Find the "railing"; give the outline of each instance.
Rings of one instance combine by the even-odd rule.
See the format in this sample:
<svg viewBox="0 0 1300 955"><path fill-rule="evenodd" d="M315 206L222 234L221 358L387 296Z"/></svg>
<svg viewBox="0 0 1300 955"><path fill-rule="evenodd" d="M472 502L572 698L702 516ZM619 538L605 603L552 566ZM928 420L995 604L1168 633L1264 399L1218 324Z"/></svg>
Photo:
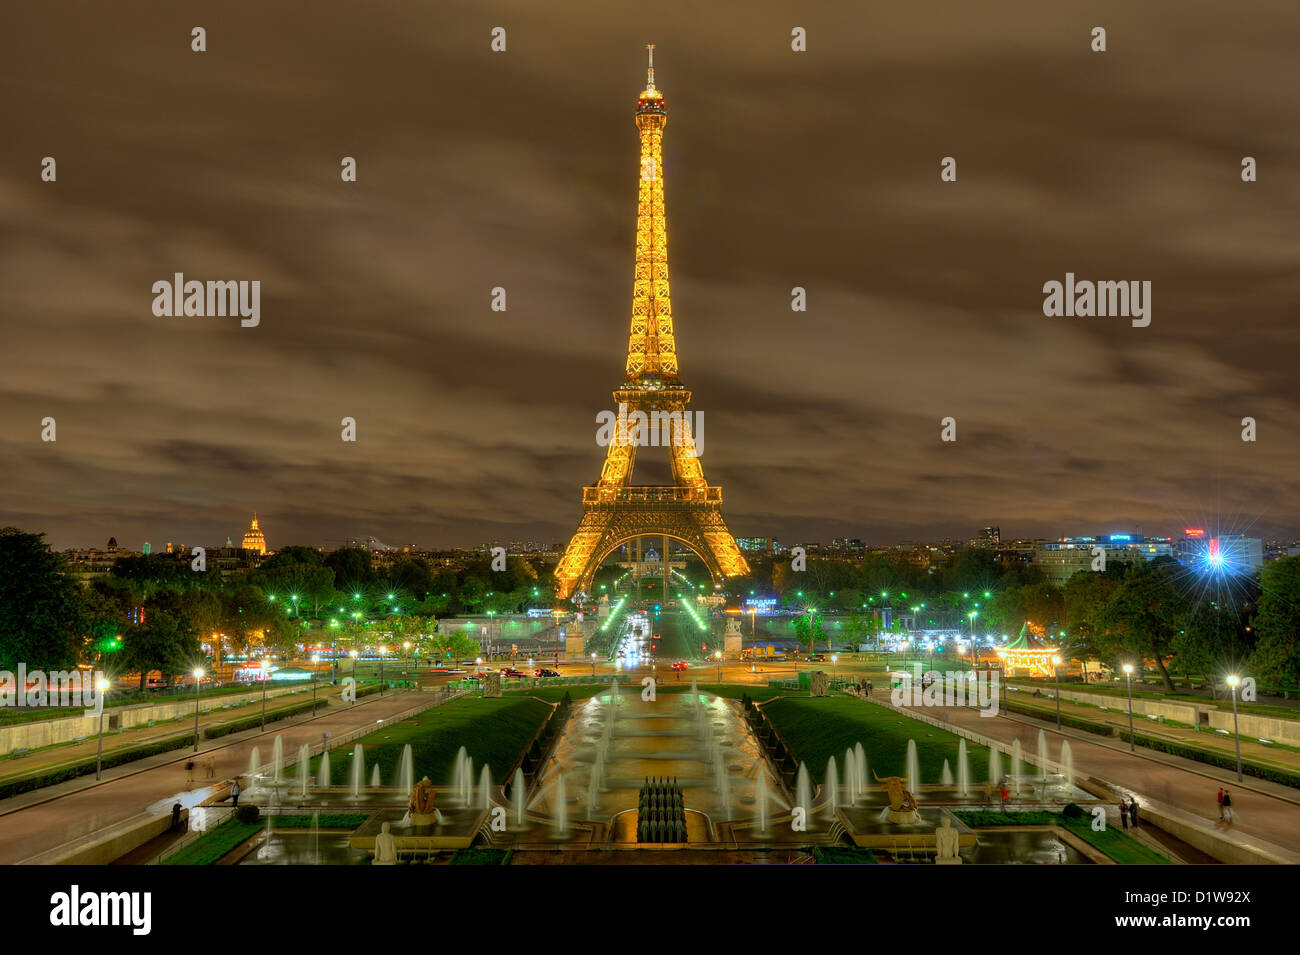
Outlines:
<svg viewBox="0 0 1300 955"><path fill-rule="evenodd" d="M596 485L583 488L583 504L620 503L722 503L722 490L720 486L685 487L681 486L644 486L610 487Z"/></svg>

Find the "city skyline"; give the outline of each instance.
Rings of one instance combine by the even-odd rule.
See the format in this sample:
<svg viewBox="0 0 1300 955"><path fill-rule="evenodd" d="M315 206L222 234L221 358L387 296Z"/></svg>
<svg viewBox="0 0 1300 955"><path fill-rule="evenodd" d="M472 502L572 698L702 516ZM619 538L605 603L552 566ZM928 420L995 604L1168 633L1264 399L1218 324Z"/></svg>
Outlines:
<svg viewBox="0 0 1300 955"><path fill-rule="evenodd" d="M71 32L51 12L21 10L26 33L59 36L73 62L115 95L88 99L78 87L17 80L42 73L35 46L19 51L1 68L19 114L0 172L13 226L5 283L12 320L2 439L10 471L3 522L42 531L60 548L105 539L225 539L235 512L273 516L279 541L373 537L471 546L487 538L566 538L581 510L573 495L601 461L594 428L625 342L637 138L628 114L649 40L674 114L664 159L674 198L670 233L683 374L709 423L706 468L727 491L727 519L738 537L892 540L956 537L989 522L1037 537L1139 524L1148 531L1204 524L1270 538L1300 526L1291 425L1300 406L1292 374L1296 183L1300 144L1287 120L1288 30L1262 32L1187 9L1175 34L1157 11L1016 5L1014 34L972 9L918 25L902 12L803 14L809 52L792 54L785 14L764 13L738 24L712 10L647 26L598 10L579 36L526 7L511 8L508 52L479 51L427 14L397 9L380 21L325 3L333 18L304 44L288 11L213 13L207 54L190 52L187 21L86 9ZM1042 285L1069 275L1153 282L1152 324L1044 316ZM261 323L155 316L151 285L175 275L262 283ZM1099 17L1122 42L1103 55L1089 51L1088 28ZM247 145L223 160L210 153L209 136ZM98 44L111 16L126 38L109 51ZM39 158L60 158L58 182L39 181ZM159 117L172 116L195 136L162 136ZM1259 157L1259 182L1240 181L1244 155ZM167 85L130 67L137 60L168 70ZM358 181L340 182L342 156L357 157ZM339 441L341 418L356 418L358 442ZM940 160L957 158L958 181L940 182ZM58 442L39 441L44 417L58 419ZM1244 416L1259 422L1256 443L1239 440ZM807 290L808 311L790 311L792 288ZM944 417L957 419L957 442L939 440ZM489 308L495 287L509 293L506 312ZM1038 117L1031 141L1019 121Z"/></svg>

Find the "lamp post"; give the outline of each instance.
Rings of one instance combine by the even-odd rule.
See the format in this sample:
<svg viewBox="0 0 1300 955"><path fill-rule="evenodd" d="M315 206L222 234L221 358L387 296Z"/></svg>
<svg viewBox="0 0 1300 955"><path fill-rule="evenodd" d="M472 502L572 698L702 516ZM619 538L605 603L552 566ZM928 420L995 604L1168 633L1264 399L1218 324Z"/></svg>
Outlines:
<svg viewBox="0 0 1300 955"><path fill-rule="evenodd" d="M316 711L317 687L317 675L320 658L319 654L313 654L312 658L313 668L312 672L313 708L313 716Z"/></svg>
<svg viewBox="0 0 1300 955"><path fill-rule="evenodd" d="M100 694L99 735L98 740L96 770L96 780L101 780L102 762L103 722L104 718L103 705L104 701L104 697L110 685L106 679L100 679L96 685Z"/></svg>
<svg viewBox="0 0 1300 955"><path fill-rule="evenodd" d="M269 676L269 661L263 658L260 665L263 690L262 695L261 731L265 733L267 688L267 683Z"/></svg>
<svg viewBox="0 0 1300 955"><path fill-rule="evenodd" d="M384 659L386 652L386 646L381 646L377 649L379 650L380 666L380 689L381 695L385 692L384 669Z"/></svg>
<svg viewBox="0 0 1300 955"><path fill-rule="evenodd" d="M592 667L592 676L594 681L595 675L595 671L597 655L594 651L591 655Z"/></svg>
<svg viewBox="0 0 1300 955"><path fill-rule="evenodd" d="M194 752L198 753L199 745L199 702L201 686L201 681L205 671L201 668L196 668L193 672L196 682L195 726L194 730L195 736Z"/></svg>
<svg viewBox="0 0 1300 955"><path fill-rule="evenodd" d="M356 701L356 674L358 651L353 649L348 652L352 660L352 673L353 685L352 704L355 705Z"/></svg>
<svg viewBox="0 0 1300 955"><path fill-rule="evenodd" d="M721 683L722 658L722 652L719 650L714 654L717 665L717 679L718 683Z"/></svg>
<svg viewBox="0 0 1300 955"><path fill-rule="evenodd" d="M1059 679L1059 666L1062 659L1058 656L1053 656L1052 661L1054 665L1056 705L1056 720L1058 732L1062 729L1061 717L1060 688Z"/></svg>
<svg viewBox="0 0 1300 955"><path fill-rule="evenodd" d="M1135 748L1131 686L1131 676L1134 669L1131 664L1123 664L1123 670L1126 676L1127 691L1129 718L1130 740L1130 748L1131 752L1135 752Z"/></svg>
<svg viewBox="0 0 1300 955"><path fill-rule="evenodd" d="M1240 746L1240 738L1238 724L1237 697L1237 689L1241 681L1238 675L1234 674L1227 677L1227 682L1231 689L1233 705L1234 729L1237 769L1237 782L1243 782L1242 760Z"/></svg>
<svg viewBox="0 0 1300 955"><path fill-rule="evenodd" d="M972 670L977 670L977 657L975 645L974 624L975 619L978 615L978 611L972 611L967 615L970 622L970 632L972 655Z"/></svg>

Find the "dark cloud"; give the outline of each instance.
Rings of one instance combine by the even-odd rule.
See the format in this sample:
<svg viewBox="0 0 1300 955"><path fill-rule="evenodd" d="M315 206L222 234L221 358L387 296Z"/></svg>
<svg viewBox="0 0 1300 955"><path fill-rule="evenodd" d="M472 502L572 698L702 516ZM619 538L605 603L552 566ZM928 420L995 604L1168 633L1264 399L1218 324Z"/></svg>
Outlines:
<svg viewBox="0 0 1300 955"><path fill-rule="evenodd" d="M6 371L0 394L6 520L48 530L56 544L235 537L256 508L273 544L373 535L391 543L470 544L492 537L566 538L580 514L579 489L600 473L594 419L621 378L630 304L637 144L630 108L643 81L642 44L653 40L671 117L665 142L673 294L683 375L706 419L705 473L724 487L733 531L784 537L963 535L990 521L1009 534L1059 534L1140 522L1148 533L1173 532L1194 516L1227 514L1265 534L1300 524L1295 458L1300 143L1294 121L1300 8L1274 3L961 3L811 9L660 2L651 27L637 4L375 2L222 6L17 0L0 77L9 120L0 150L0 308ZM262 323L153 317L151 284L173 274L262 281ZM1089 279L1151 279L1153 323L1043 317L1041 285L1070 271ZM1087 51L1092 26L1109 29L1109 53ZM938 161L958 157L959 183L939 183ZM1260 182L1240 183L1241 156L1259 159ZM809 53L790 53L789 29L808 28ZM338 181L343 155L358 157L359 182ZM38 441L43 416L58 418L57 446ZM206 26L210 52L189 52L189 30ZM510 52L491 54L488 32L506 26ZM57 184L37 180L44 155L59 160ZM358 419L358 444L338 440L342 416ZM958 443L939 442L940 418L958 419ZM1238 440L1244 415L1260 421L1257 444ZM794 285L808 289L809 312L789 312ZM508 289L508 312L488 310L492 287ZM637 479L665 479L645 450Z"/></svg>

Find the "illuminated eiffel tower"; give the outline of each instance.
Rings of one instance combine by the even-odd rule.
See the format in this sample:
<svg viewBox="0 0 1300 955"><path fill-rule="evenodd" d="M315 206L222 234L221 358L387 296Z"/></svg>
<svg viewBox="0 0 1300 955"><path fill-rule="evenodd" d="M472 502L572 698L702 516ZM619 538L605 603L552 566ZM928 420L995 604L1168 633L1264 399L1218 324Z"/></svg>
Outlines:
<svg viewBox="0 0 1300 955"><path fill-rule="evenodd" d="M634 426L618 429L610 445L598 484L583 488L583 517L556 570L557 593L560 598L588 590L595 571L609 554L629 541L645 536L665 537L664 563L667 567L667 539L674 539L699 555L716 581L750 571L721 515L722 488L706 484L690 427L678 427L671 432L670 452L673 486L630 486L638 435L634 425L652 418L660 422L687 420L686 408L692 396L679 379L669 288L664 190L661 143L667 117L665 100L654 84L653 45L649 47L648 83L638 98L635 121L640 133L640 170L633 305L624 384L612 396Z"/></svg>

